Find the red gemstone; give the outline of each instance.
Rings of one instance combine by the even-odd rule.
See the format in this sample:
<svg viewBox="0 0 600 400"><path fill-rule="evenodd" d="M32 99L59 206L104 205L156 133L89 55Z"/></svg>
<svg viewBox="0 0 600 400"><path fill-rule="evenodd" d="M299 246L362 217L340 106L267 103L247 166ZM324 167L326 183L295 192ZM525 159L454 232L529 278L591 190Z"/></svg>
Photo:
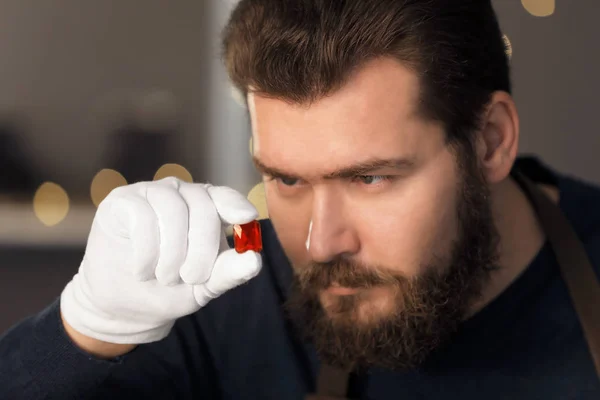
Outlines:
<svg viewBox="0 0 600 400"><path fill-rule="evenodd" d="M250 250L257 252L262 251L262 241L260 225L258 221L255 220L246 224L238 225L233 225L233 237L235 250L239 253L243 253Z"/></svg>

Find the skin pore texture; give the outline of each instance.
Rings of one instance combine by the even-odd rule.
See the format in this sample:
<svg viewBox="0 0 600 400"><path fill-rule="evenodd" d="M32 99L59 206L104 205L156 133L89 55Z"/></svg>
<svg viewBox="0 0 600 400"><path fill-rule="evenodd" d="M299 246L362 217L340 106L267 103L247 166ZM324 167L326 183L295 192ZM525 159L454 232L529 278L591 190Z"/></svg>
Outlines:
<svg viewBox="0 0 600 400"><path fill-rule="evenodd" d="M455 331L461 321L472 316L492 301L520 275L544 244L545 236L526 197L509 175L518 152L519 122L515 105L509 93L494 92L483 116L481 129L469 150L448 144L442 124L424 119L416 110L420 91L418 75L391 58L375 59L353 73L343 88L310 104L297 104L256 92L249 93L248 102L252 125L255 164L264 177L269 214L280 241L297 275L288 306L291 316L313 342L326 361L346 367L381 366L396 369L414 368ZM551 188L544 188L555 202L559 194Z"/></svg>

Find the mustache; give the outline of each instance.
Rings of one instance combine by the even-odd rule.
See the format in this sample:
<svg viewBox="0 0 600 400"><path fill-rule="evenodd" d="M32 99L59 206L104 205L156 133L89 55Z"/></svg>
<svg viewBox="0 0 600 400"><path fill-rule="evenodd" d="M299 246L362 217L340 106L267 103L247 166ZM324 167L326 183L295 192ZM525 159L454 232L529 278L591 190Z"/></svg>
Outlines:
<svg viewBox="0 0 600 400"><path fill-rule="evenodd" d="M404 276L381 267L371 266L349 259L338 258L328 262L311 262L296 270L297 280L301 289L318 291L329 288L334 284L349 288L366 289L373 287L392 284L396 285L400 284L405 285L409 283L409 279Z"/></svg>

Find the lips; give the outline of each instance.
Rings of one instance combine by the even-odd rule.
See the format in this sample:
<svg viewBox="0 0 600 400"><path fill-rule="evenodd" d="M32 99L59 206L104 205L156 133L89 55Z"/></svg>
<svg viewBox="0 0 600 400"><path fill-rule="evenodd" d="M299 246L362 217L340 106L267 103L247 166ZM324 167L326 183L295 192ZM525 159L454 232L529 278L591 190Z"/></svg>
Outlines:
<svg viewBox="0 0 600 400"><path fill-rule="evenodd" d="M353 295L359 292L359 289L355 288L353 288L343 287L336 284L335 283L324 291L330 294L338 296L346 296Z"/></svg>

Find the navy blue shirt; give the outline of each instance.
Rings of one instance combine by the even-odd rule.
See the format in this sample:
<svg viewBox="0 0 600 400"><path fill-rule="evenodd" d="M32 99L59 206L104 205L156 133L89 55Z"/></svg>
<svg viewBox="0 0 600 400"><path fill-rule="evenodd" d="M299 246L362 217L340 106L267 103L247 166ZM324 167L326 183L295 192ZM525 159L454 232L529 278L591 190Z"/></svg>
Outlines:
<svg viewBox="0 0 600 400"><path fill-rule="evenodd" d="M60 321L58 300L40 313L16 325L0 339L0 399L230 399L303 399L305 394L313 391L319 364L314 349L294 336L281 308L291 277L291 269L269 221L262 221L264 267L258 277L216 299L198 312L179 320L168 337L159 342L140 346L127 355L108 361L95 359L74 346L67 337ZM600 399L600 384L577 317L550 246L546 244L530 265L503 293L476 315L464 323L452 341L415 372L401 373L375 369L351 380L351 397L361 399ZM561 192L560 206L582 240L596 271L600 277L600 189L569 177L553 175Z"/></svg>

